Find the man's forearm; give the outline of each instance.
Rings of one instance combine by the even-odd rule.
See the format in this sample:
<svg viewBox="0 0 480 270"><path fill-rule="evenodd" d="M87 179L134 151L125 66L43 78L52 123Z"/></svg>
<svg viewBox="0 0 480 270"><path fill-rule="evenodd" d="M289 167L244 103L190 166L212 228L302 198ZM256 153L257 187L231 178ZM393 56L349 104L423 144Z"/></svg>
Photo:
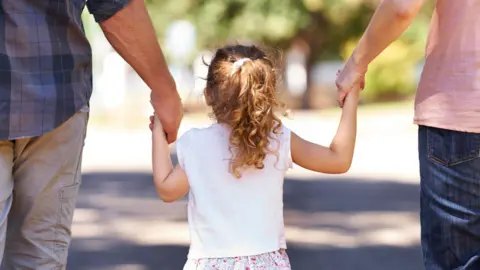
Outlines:
<svg viewBox="0 0 480 270"><path fill-rule="evenodd" d="M358 44L352 56L352 60L358 68L359 72L365 72L369 64L386 48L395 40L408 28L419 11L424 1L425 0L384 0L379 6L372 18L368 27Z"/></svg>
<svg viewBox="0 0 480 270"><path fill-rule="evenodd" d="M107 39L113 47L132 67L152 90L157 95L170 94L167 92L176 91L175 83L171 75L156 36L152 23L145 6L144 0L132 0L129 4L119 11L112 17L105 21L100 23L100 25Z"/></svg>

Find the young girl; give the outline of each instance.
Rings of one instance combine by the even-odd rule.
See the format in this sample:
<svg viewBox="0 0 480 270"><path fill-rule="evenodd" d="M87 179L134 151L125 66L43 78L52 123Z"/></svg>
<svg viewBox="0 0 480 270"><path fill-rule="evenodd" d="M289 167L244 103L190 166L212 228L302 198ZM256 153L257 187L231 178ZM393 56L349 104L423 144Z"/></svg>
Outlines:
<svg viewBox="0 0 480 270"><path fill-rule="evenodd" d="M205 92L206 103L212 108L216 123L207 128L188 130L176 143L178 165L173 167L164 133L158 118L151 116L153 135L153 173L155 186L161 199L166 202L172 202L189 194L188 211L191 244L187 262L184 269L253 270L259 269L280 270L291 269L286 250L283 216L283 183L285 172L292 167L292 162L312 171L334 174L347 172L350 167L354 150L356 131L356 115L359 91L352 91L346 99L338 131L329 147L320 146L304 140L284 126L274 112L278 105L276 97L277 81L274 64L258 47L236 45L218 49L209 67Z"/></svg>

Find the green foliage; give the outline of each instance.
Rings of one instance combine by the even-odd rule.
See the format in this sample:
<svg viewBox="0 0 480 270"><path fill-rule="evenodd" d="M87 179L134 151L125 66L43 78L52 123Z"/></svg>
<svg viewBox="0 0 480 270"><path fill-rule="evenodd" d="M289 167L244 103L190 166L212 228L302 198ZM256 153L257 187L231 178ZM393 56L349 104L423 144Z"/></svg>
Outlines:
<svg viewBox="0 0 480 270"><path fill-rule="evenodd" d="M427 5L422 12L407 31L396 41L391 45L370 64L368 72L366 76L366 89L362 95L362 99L367 102L371 102L396 99L408 97L414 94L417 86L417 68L424 56L425 43L428 32L428 25L431 13L432 6ZM342 55L345 59L349 57L359 39L353 38L344 44Z"/></svg>
<svg viewBox="0 0 480 270"><path fill-rule="evenodd" d="M358 39L365 29L379 1L363 0L146 0L155 26L161 40L169 23L177 19L185 19L193 23L197 30L197 49L211 48L232 41L253 41L281 49L289 48L293 41L301 40L310 46L309 63L312 64L319 60L341 60L348 56ZM430 14L435 1L429 0L418 18L409 30L371 65L367 80L367 90L364 97L370 101L413 94L415 90L416 67L423 55Z"/></svg>
<svg viewBox="0 0 480 270"><path fill-rule="evenodd" d="M410 55L410 46L402 41L396 41L381 54L369 67L366 77L366 88L362 95L362 100L369 102L380 100L386 100L393 99L410 95L415 91L415 70L418 58ZM356 41L347 43L345 55L349 55L356 45Z"/></svg>
<svg viewBox="0 0 480 270"><path fill-rule="evenodd" d="M84 9L81 16L84 27L87 37L90 40L92 40L95 34L96 34L101 31L100 30L99 27L95 22L92 15L89 13L87 9Z"/></svg>
<svg viewBox="0 0 480 270"><path fill-rule="evenodd" d="M156 29L161 40L163 39L168 24L174 20L185 19L193 23L197 30L197 49L216 47L220 44L236 41L250 41L259 42L280 49L286 49L290 47L292 40L304 40L309 46L312 60L333 59L340 59L341 44L353 36L358 36L364 29L375 7L370 1L362 0L147 0L147 4Z"/></svg>
<svg viewBox="0 0 480 270"><path fill-rule="evenodd" d="M288 49L294 41L302 40L308 44L310 51L309 64L324 60L345 60L350 54L359 38L365 29L379 1L367 0L145 0L161 43L163 43L166 29L171 22L179 19L188 20L196 26L197 34L197 50L219 47L225 43L237 41L243 42L250 41L257 42L280 49ZM406 96L414 93L416 85L416 69L423 56L429 21L435 1L427 0L421 13L406 33L371 64L367 77L367 89L363 96L367 102ZM101 31L86 10L82 16L89 39Z"/></svg>
<svg viewBox="0 0 480 270"><path fill-rule="evenodd" d="M169 23L178 19L185 19L191 22L196 26L197 34L197 48L201 49L214 47L232 41L250 41L261 42L271 45L289 41L302 28L308 25L308 12L299 0L169 0L147 0L149 11L159 35L162 39Z"/></svg>

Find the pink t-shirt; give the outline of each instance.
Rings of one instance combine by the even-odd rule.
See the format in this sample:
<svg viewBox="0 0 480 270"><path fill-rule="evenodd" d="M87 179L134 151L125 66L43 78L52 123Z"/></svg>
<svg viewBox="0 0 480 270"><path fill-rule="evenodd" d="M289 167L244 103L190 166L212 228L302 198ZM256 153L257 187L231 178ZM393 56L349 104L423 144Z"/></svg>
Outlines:
<svg viewBox="0 0 480 270"><path fill-rule="evenodd" d="M437 5L432 18L427 44L425 65L417 92L415 103L415 124L468 132L480 133L480 0L437 0Z"/></svg>

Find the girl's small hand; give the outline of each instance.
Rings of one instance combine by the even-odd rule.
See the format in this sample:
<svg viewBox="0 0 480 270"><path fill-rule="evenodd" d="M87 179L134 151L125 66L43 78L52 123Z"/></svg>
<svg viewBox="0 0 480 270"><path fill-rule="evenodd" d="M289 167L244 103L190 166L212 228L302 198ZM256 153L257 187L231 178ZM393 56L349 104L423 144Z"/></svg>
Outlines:
<svg viewBox="0 0 480 270"><path fill-rule="evenodd" d="M151 131L153 131L154 125L154 120L155 116L153 115L152 114L149 118L150 120L149 127Z"/></svg>
<svg viewBox="0 0 480 270"><path fill-rule="evenodd" d="M151 130L152 131L156 128L164 129L163 128L163 127L159 119L156 115L152 115L149 117L150 121L149 127Z"/></svg>
<svg viewBox="0 0 480 270"><path fill-rule="evenodd" d="M149 117L150 121L149 127L152 132L158 132L155 130L162 131L162 134L164 134L166 139L167 134L166 133L163 129L163 127L159 119L156 115L153 115Z"/></svg>
<svg viewBox="0 0 480 270"><path fill-rule="evenodd" d="M347 62L343 69L337 72L336 84L338 92L338 102L341 108L343 104L347 95L352 89L357 88L361 90L365 88L365 80L366 68L362 69L354 63L351 57Z"/></svg>

